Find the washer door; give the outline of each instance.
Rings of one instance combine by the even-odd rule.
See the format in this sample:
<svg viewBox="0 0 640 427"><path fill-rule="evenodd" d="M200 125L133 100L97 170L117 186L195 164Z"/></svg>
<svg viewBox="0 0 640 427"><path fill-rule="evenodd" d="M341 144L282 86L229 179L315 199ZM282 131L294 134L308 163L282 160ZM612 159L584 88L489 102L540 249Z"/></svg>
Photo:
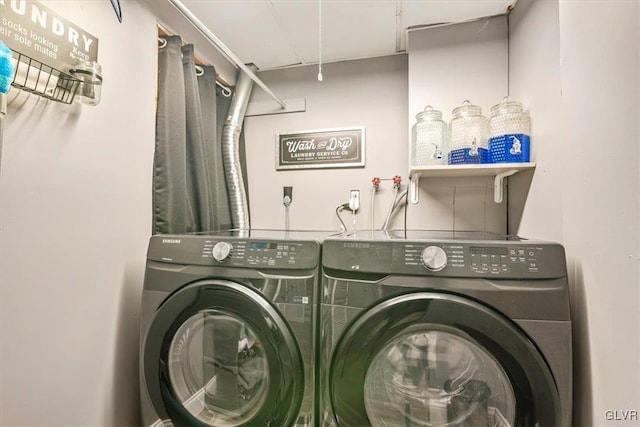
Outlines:
<svg viewBox="0 0 640 427"><path fill-rule="evenodd" d="M176 426L287 426L294 423L300 408L304 390L304 377L302 356L290 327L275 306L250 287L227 281L207 280L188 285L170 296L159 308L149 328L144 345L144 368L145 382L152 402L160 418L170 418Z"/></svg>
<svg viewBox="0 0 640 427"><path fill-rule="evenodd" d="M550 370L536 347L516 325L494 310L464 297L440 293L418 292L391 298L365 311L348 326L337 345L331 363L329 384L331 401L337 426L516 426L520 427L560 425L559 396Z"/></svg>

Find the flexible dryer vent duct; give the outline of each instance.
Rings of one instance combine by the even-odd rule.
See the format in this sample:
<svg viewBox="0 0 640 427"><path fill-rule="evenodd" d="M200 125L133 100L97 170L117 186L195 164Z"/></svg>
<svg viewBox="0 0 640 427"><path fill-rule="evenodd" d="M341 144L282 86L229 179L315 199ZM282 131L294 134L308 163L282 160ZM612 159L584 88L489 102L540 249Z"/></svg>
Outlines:
<svg viewBox="0 0 640 427"><path fill-rule="evenodd" d="M225 170L226 182L230 200L231 216L233 228L246 230L250 228L247 198L240 161L239 146L239 140L244 118L253 86L253 82L246 73L241 71L237 80L235 91L223 129L222 142L223 162ZM257 67L252 64L248 68L255 73Z"/></svg>

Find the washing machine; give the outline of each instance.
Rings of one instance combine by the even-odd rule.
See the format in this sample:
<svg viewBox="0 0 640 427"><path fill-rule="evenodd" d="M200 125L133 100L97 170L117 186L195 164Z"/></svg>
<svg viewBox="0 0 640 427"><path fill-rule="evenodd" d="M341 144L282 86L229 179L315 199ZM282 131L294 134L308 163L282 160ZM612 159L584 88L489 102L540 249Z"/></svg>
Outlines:
<svg viewBox="0 0 640 427"><path fill-rule="evenodd" d="M572 404L572 369L571 324L565 255L561 244L488 233L402 230L398 231L360 231L325 240L323 244L319 347L320 392L319 417L321 426L500 426L557 426L570 427Z"/></svg>
<svg viewBox="0 0 640 427"><path fill-rule="evenodd" d="M265 230L232 230L223 232L182 235L158 235L151 237L148 250L141 311L140 377L142 416L144 425L209 426L310 426L314 424L316 316L319 267L320 241L330 233Z"/></svg>

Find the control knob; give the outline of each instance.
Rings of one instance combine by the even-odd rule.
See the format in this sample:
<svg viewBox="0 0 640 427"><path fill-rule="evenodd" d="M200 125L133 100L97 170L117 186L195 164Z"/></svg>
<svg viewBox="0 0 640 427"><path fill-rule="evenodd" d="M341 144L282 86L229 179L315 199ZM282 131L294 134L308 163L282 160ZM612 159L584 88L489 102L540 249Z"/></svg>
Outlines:
<svg viewBox="0 0 640 427"><path fill-rule="evenodd" d="M213 256L216 261L221 262L229 258L231 254L233 247L230 243L226 242L217 242L213 248L212 253Z"/></svg>
<svg viewBox="0 0 640 427"><path fill-rule="evenodd" d="M447 256L445 251L441 248L437 246L427 246L422 252L422 262L426 268L432 271L439 271L445 268L447 264Z"/></svg>

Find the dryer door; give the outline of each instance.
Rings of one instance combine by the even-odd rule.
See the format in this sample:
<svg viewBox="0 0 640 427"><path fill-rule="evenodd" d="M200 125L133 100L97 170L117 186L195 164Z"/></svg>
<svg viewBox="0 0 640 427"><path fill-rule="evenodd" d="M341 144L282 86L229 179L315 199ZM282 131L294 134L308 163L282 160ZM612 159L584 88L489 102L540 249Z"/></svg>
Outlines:
<svg viewBox="0 0 640 427"><path fill-rule="evenodd" d="M303 361L300 351L289 326L275 306L252 288L228 281L208 280L188 285L170 296L158 309L145 338L144 353L144 374L146 386L156 411L161 418L170 418L176 426L287 426L293 424L299 410L304 391Z"/></svg>
<svg viewBox="0 0 640 427"><path fill-rule="evenodd" d="M464 297L441 293L417 292L391 298L363 312L345 331L337 345L332 359L329 384L331 401L338 426L516 426L520 427L560 425L559 397L550 370L536 347L516 325L494 310Z"/></svg>

